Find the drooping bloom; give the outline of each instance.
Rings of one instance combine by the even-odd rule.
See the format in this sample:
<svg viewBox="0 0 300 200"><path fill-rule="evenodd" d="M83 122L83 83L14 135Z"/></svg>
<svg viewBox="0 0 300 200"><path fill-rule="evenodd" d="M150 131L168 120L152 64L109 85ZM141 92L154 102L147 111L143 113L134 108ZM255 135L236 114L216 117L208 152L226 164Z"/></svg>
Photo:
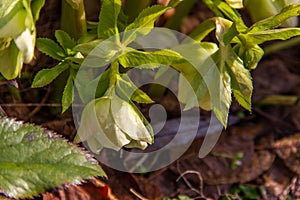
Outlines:
<svg viewBox="0 0 300 200"><path fill-rule="evenodd" d="M146 149L147 145L153 143L153 131L150 125L133 104L122 99L115 94L111 96L105 96L91 101L84 109L81 118L80 125L78 131L78 136L81 141L86 141L91 151L98 153L103 148L108 148L116 150L120 150L122 147Z"/></svg>
<svg viewBox="0 0 300 200"><path fill-rule="evenodd" d="M39 12L44 3L44 0L1 0L0 3L0 73L7 79L13 79L17 77L20 73L22 68L23 63L29 63L32 59L34 55L34 49L35 45L36 35L35 21L37 20Z"/></svg>

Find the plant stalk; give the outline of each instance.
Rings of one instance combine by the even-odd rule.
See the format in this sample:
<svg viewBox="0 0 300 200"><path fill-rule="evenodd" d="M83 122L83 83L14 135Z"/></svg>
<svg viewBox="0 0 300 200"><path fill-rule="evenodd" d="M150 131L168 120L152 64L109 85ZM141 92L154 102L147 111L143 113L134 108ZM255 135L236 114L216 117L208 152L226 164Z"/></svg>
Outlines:
<svg viewBox="0 0 300 200"><path fill-rule="evenodd" d="M76 9L71 6L67 1L68 0L62 0L62 5L61 10L62 8L61 21L61 28L66 32L73 38L77 40L81 36L87 32L86 17L85 15L84 0L80 0L76 3L78 3L78 8Z"/></svg>
<svg viewBox="0 0 300 200"><path fill-rule="evenodd" d="M299 36L292 38L286 41L280 41L264 48L264 56L266 56L279 51L282 50L293 47L294 46L296 46L300 44L300 36Z"/></svg>

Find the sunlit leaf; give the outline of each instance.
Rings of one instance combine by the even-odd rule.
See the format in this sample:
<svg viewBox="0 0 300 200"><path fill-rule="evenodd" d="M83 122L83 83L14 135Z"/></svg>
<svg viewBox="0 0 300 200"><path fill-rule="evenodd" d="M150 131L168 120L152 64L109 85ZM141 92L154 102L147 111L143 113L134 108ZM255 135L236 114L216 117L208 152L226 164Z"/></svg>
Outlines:
<svg viewBox="0 0 300 200"><path fill-rule="evenodd" d="M152 52L144 52L129 48L127 48L124 54L118 57L118 60L123 67L129 67L150 68L155 68L160 66L161 65L170 65L175 64L182 63L186 62L184 58L178 53L174 51L166 49Z"/></svg>
<svg viewBox="0 0 300 200"><path fill-rule="evenodd" d="M58 187L66 183L80 183L81 179L86 179L95 176L106 176L100 167L96 164L95 160L87 159L86 153L81 151L76 147L54 134L40 127L29 124L25 124L1 117L0 122L0 181L0 188L7 195L14 198L30 198L44 192L48 189Z"/></svg>
<svg viewBox="0 0 300 200"><path fill-rule="evenodd" d="M217 69L213 70L213 76L215 79L215 83L212 85L208 86L209 93L210 93L213 110L216 116L221 123L226 128L228 120L229 110L231 103L232 100L231 95L231 80L229 75L227 71L226 70L222 71L218 71Z"/></svg>
<svg viewBox="0 0 300 200"><path fill-rule="evenodd" d="M96 40L98 39L94 40L93 40L89 42L83 43L81 43L77 45L74 47L74 51L78 51L85 55L88 55L96 46L100 44L101 40Z"/></svg>
<svg viewBox="0 0 300 200"><path fill-rule="evenodd" d="M56 43L52 40L47 38L38 38L36 42L36 45L39 50L49 56L57 60L61 60L66 56L64 50Z"/></svg>
<svg viewBox="0 0 300 200"><path fill-rule="evenodd" d="M193 30L193 32L188 36L190 37L199 42L200 42L211 32L216 28L216 26L215 22L216 18L210 18L210 19L203 21L205 22L200 23L198 27Z"/></svg>
<svg viewBox="0 0 300 200"><path fill-rule="evenodd" d="M176 7L179 3L183 1L184 0L170 0L168 4L168 6L172 7Z"/></svg>
<svg viewBox="0 0 300 200"><path fill-rule="evenodd" d="M62 97L62 113L63 113L69 108L73 101L74 97L74 88L73 77L74 76L70 75L65 86Z"/></svg>
<svg viewBox="0 0 300 200"><path fill-rule="evenodd" d="M223 16L218 14L220 11L229 19L236 24L237 30L239 32L244 32L247 30L247 26L244 23L238 11L231 7L226 2L219 0L205 0L204 2L207 4L211 4L211 7L210 7L219 17L223 17Z"/></svg>
<svg viewBox="0 0 300 200"><path fill-rule="evenodd" d="M101 11L99 17L99 21L98 28L97 33L98 31L98 38L101 39L106 39L110 37L118 34L118 16L120 12L121 8L121 0L104 0L100 2L102 3Z"/></svg>
<svg viewBox="0 0 300 200"><path fill-rule="evenodd" d="M50 83L69 67L68 63L62 62L60 63L54 67L53 68L45 69L40 70L34 78L33 82L31 87L36 88L45 86L49 84Z"/></svg>
<svg viewBox="0 0 300 200"><path fill-rule="evenodd" d="M300 5L289 5L281 10L281 12L276 15L270 17L266 19L259 21L251 26L249 29L249 33L253 33L261 31L268 30L275 28L279 26L285 21L289 18L294 16L298 16L300 12Z"/></svg>
<svg viewBox="0 0 300 200"><path fill-rule="evenodd" d="M116 89L116 90L120 96L124 98L126 100L132 100L139 103L153 103L153 100L144 92L135 86L136 85L132 82L127 74L122 74L118 80L117 82Z"/></svg>
<svg viewBox="0 0 300 200"><path fill-rule="evenodd" d="M110 64L116 60L122 52L122 47L113 41L109 40L104 40L95 46L95 48L88 53L88 56L83 63L85 67L97 68L106 66L106 65ZM83 49L81 50L86 50L88 51L94 44L90 44L86 46L78 46L73 50L80 50L81 47Z"/></svg>
<svg viewBox="0 0 300 200"><path fill-rule="evenodd" d="M149 33L154 26L154 23L157 18L171 8L172 7L166 7L159 5L154 5L154 6L144 9L133 22L126 27L123 35L122 42L125 46L132 42L134 40L139 36L145 35Z"/></svg>
<svg viewBox="0 0 300 200"><path fill-rule="evenodd" d="M243 66L243 63L241 59L231 50L230 49L230 54L226 60L227 67L230 71L231 82L233 93L236 99L245 109L250 110L251 110L251 100L253 87L252 84L252 80L250 72Z"/></svg>
<svg viewBox="0 0 300 200"><path fill-rule="evenodd" d="M267 41L278 40L286 40L292 37L294 37L300 35L300 28L284 28L280 29L276 29L263 31L253 33L249 33L245 35L241 36L246 40L247 43L254 44L261 44Z"/></svg>
<svg viewBox="0 0 300 200"><path fill-rule="evenodd" d="M73 48L76 44L76 42L65 32L61 30L56 30L55 32L55 36L58 42L65 50L69 49L73 49Z"/></svg>
<svg viewBox="0 0 300 200"><path fill-rule="evenodd" d="M207 92L207 85L214 81L214 77L211 75L212 71L216 66L213 59L209 57L216 52L219 48L213 43L196 43L198 42L188 43L188 42L177 46L172 49L180 54L190 63L178 64L172 66L178 71L181 72L179 79L178 97L181 102L186 104L185 109L191 108L195 106L201 106L205 104L202 99ZM196 96L196 101L194 97L194 96Z"/></svg>

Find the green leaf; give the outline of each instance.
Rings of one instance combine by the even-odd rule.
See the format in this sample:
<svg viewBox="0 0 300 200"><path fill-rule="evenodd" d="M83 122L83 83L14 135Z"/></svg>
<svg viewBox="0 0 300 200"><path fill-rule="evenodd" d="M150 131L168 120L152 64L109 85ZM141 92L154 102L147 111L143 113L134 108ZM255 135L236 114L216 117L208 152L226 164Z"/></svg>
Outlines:
<svg viewBox="0 0 300 200"><path fill-rule="evenodd" d="M178 97L179 101L186 104L183 110L187 110L194 107L202 107L199 103L205 94L207 90L207 88L202 77L197 70L194 70L194 73L192 70L191 73L185 74L186 73L181 73L179 77L178 92ZM189 64L184 64L183 68L185 68L189 67L193 68L194 67ZM207 110L211 109L207 109L203 108L203 109Z"/></svg>
<svg viewBox="0 0 300 200"><path fill-rule="evenodd" d="M59 75L64 71L67 69L68 69L69 65L65 62L62 62L60 63L54 67L49 69L44 69L40 70L34 78L32 85L33 88L43 87L43 86L47 85L53 81Z"/></svg>
<svg viewBox="0 0 300 200"><path fill-rule="evenodd" d="M152 29L154 27L154 23L157 18L171 8L172 7L166 7L159 5L154 5L154 6L144 9L132 23L127 26L124 32L122 40L122 43L126 46L134 40L139 36L145 35L149 33Z"/></svg>
<svg viewBox="0 0 300 200"><path fill-rule="evenodd" d="M45 0L32 0L31 3L31 10L34 22L35 20L36 22L39 18L39 15L41 10L45 3Z"/></svg>
<svg viewBox="0 0 300 200"><path fill-rule="evenodd" d="M153 100L144 92L135 86L136 85L132 82L127 74L122 74L118 80L117 82L116 89L117 93L123 98L126 100L130 100L131 99L136 102L139 103L153 103Z"/></svg>
<svg viewBox="0 0 300 200"><path fill-rule="evenodd" d="M88 59L85 59L84 63L85 67L97 68L107 66L105 65L110 64L115 61L122 52L122 47L115 42L110 40L105 40L101 42L93 49L93 50L89 52L88 57ZM87 47L88 48L92 46L85 46L83 49ZM80 50L78 48L78 47L74 49ZM85 49L88 50L90 49Z"/></svg>
<svg viewBox="0 0 300 200"><path fill-rule="evenodd" d="M127 26L128 25L129 17L125 14L123 10L121 8L118 18L117 23L119 32L123 32Z"/></svg>
<svg viewBox="0 0 300 200"><path fill-rule="evenodd" d="M200 23L200 25L196 28L194 30L189 36L190 37L199 42L200 42L211 32L216 28L216 23L215 25L216 18L210 18L210 19L203 21L205 22Z"/></svg>
<svg viewBox="0 0 300 200"><path fill-rule="evenodd" d="M233 93L237 101L246 109L250 111L251 109L251 100L253 87L252 84L252 80L250 72L243 66L243 63L241 59L231 50L230 55L226 60L227 67L230 71L231 82L232 84Z"/></svg>
<svg viewBox="0 0 300 200"><path fill-rule="evenodd" d="M55 134L40 127L29 124L23 124L10 119L0 118L0 125L0 187L9 197L16 198L30 198L44 192L49 189L61 186L63 184L69 183L73 184L80 183L81 179L86 179L95 176L105 176L103 170L97 165L95 160L89 159L85 152L80 151L76 146L70 144Z"/></svg>
<svg viewBox="0 0 300 200"><path fill-rule="evenodd" d="M209 86L208 87L212 103L213 110L216 116L225 128L227 127L228 118L229 110L231 103L232 98L231 97L231 80L229 75L227 71L223 71L219 72L218 70L214 70L215 74L214 72L213 77L215 78L215 82L213 85Z"/></svg>
<svg viewBox="0 0 300 200"><path fill-rule="evenodd" d="M73 101L74 97L74 86L73 79L74 79L72 75L70 74L63 92L62 99L62 113L63 113L69 108Z"/></svg>
<svg viewBox="0 0 300 200"><path fill-rule="evenodd" d="M219 42L224 46L227 42L228 43L228 41L231 37L231 39L236 35L233 35L233 37L227 34L231 34L230 33L229 30L234 31L232 30L231 30L234 25L231 21L224 18L218 17L220 18L216 18L216 37ZM227 39L225 36L227 35ZM233 33L236 34L236 33L237 32ZM226 42L225 44L225 39L226 41Z"/></svg>
<svg viewBox="0 0 300 200"><path fill-rule="evenodd" d="M275 28L279 26L285 21L291 17L296 16L298 16L300 13L300 5L289 5L281 10L281 12L274 16L272 16L266 19L259 21L251 26L248 30L249 33L253 33L271 29Z"/></svg>
<svg viewBox="0 0 300 200"><path fill-rule="evenodd" d="M4 79L10 80L16 78L21 72L23 62L22 61L22 54L20 50L17 47L15 43L16 42L11 42L9 47L4 49L5 50L0 51L0 62L1 60L0 69L0 73L6 78Z"/></svg>
<svg viewBox="0 0 300 200"><path fill-rule="evenodd" d="M233 22L235 22L237 30L240 32L245 32L247 29L247 27L244 23L238 11L229 6L226 2L219 0L213 0L215 1L209 0L205 0L212 3L226 16Z"/></svg>
<svg viewBox="0 0 300 200"><path fill-rule="evenodd" d="M246 41L247 43L252 44L261 44L267 41L276 40L286 40L292 37L300 35L300 28L283 28L281 29L276 29L263 31L252 33L244 34L246 35L241 35Z"/></svg>
<svg viewBox="0 0 300 200"><path fill-rule="evenodd" d="M112 37L110 36L118 35L118 16L120 12L121 8L121 0L103 0L101 1L102 5L101 10L99 17L98 32L98 38L101 39L106 39Z"/></svg>
<svg viewBox="0 0 300 200"><path fill-rule="evenodd" d="M88 55L97 45L99 45L102 40L101 40L95 39L97 40L92 40L92 41L76 45L73 50L75 51L79 51L80 52L84 55Z"/></svg>
<svg viewBox="0 0 300 200"><path fill-rule="evenodd" d="M90 74L88 70L79 70L76 77L75 82L76 88L80 97L82 101L82 102L87 103L93 100L93 99L102 97L108 89L109 87L109 82L111 74L111 68L108 68L107 70L103 72L100 76L94 78L89 76ZM96 87L96 92L95 90Z"/></svg>
<svg viewBox="0 0 300 200"><path fill-rule="evenodd" d="M65 49L65 51L68 49L73 49L73 48L76 44L76 43L67 33L62 30L56 30L55 32L55 36L60 45Z"/></svg>
<svg viewBox="0 0 300 200"><path fill-rule="evenodd" d="M238 31L235 23L234 22L223 36L223 41L225 45L229 45L230 43L233 39L235 37L240 34L239 33Z"/></svg>
<svg viewBox="0 0 300 200"><path fill-rule="evenodd" d="M93 32L84 33L84 34L80 36L81 37L77 40L77 44L81 44L85 43L90 42L97 39L97 37L96 30L95 31L95 33ZM92 26L94 27L89 27L90 23L87 22L87 28L89 29L93 29L97 29L98 23L94 24L94 21Z"/></svg>
<svg viewBox="0 0 300 200"><path fill-rule="evenodd" d="M204 42L200 43L195 42L193 43L185 43L178 46L172 49L177 52L189 61L189 63L177 64L173 66L177 71L181 72L179 79L179 84L178 95L181 102L186 104L185 109L191 108L195 106L199 106L206 110L211 110L210 102L208 103L206 102L211 100L207 96L207 85L214 83L213 69L216 68L214 61L209 57L215 53L218 49L217 45L213 43L208 43ZM195 94L197 99L193 98ZM205 101L203 99L205 95Z"/></svg>
<svg viewBox="0 0 300 200"><path fill-rule="evenodd" d="M210 96L211 104L213 110L216 116L221 123L226 129L228 118L229 110L231 103L232 98L231 95L232 90L231 89L231 79L229 73L226 68L226 64L225 62L227 58L227 56L228 48L221 46L219 50L215 53L212 56L217 66L218 67L211 67L206 76L209 80L206 80L208 91Z"/></svg>
<svg viewBox="0 0 300 200"><path fill-rule="evenodd" d="M184 0L170 0L168 4L169 7L175 7Z"/></svg>
<svg viewBox="0 0 300 200"><path fill-rule="evenodd" d="M126 53L118 57L118 60L122 66L126 68L129 67L149 68L151 69L159 67L161 65L165 65L169 66L169 65L182 63L186 62L184 58L178 53L174 51L166 49L152 52L144 52L136 50L131 48L127 48L125 51Z"/></svg>
<svg viewBox="0 0 300 200"><path fill-rule="evenodd" d="M37 38L36 45L39 50L49 56L55 59L60 61L64 59L66 55L65 54L64 50L56 43L52 40L47 38Z"/></svg>

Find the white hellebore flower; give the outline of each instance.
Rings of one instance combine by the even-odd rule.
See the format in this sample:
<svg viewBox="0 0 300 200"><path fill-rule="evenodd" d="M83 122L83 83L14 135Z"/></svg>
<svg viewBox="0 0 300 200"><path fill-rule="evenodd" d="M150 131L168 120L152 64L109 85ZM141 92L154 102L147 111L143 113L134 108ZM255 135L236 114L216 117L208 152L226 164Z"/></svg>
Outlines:
<svg viewBox="0 0 300 200"><path fill-rule="evenodd" d="M119 97L115 93L111 96L105 96L92 101L84 108L81 118L80 126L79 126L77 138L79 137L81 141L86 141L93 152L98 153L103 148L108 148L116 150L120 150L122 147L146 149L147 145L153 143L153 131L151 126L137 109L132 105Z"/></svg>
<svg viewBox="0 0 300 200"><path fill-rule="evenodd" d="M0 73L7 79L13 79L17 77L20 73L22 68L23 63L29 63L32 59L34 55L34 52L36 36L35 21L37 20L39 12L44 3L44 0L1 0L0 3Z"/></svg>

